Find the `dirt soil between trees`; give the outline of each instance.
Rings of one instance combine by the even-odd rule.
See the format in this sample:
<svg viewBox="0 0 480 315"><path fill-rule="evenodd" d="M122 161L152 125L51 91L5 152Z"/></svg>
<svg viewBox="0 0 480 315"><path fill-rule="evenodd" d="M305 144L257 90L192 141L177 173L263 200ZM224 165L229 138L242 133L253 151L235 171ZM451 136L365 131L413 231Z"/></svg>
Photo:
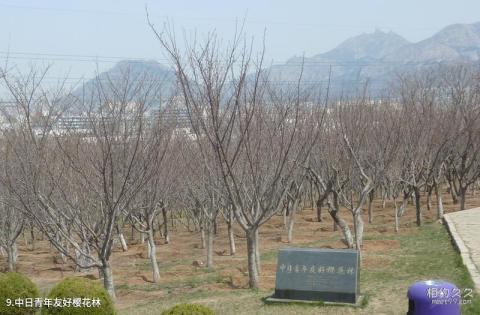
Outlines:
<svg viewBox="0 0 480 315"><path fill-rule="evenodd" d="M374 200L373 223L369 224L366 209L363 214L365 225L364 252L362 268L368 272L362 278L360 286L370 292L366 309L338 308L329 311L299 306L292 308L288 306L266 307L260 300L274 290L277 249L288 246L304 246L320 248L347 248L341 239L341 232L333 230L333 223L327 211L323 211L323 222L317 222L314 210L307 208L297 213L293 242L288 244L282 216L275 216L260 229L260 245L262 260L262 274L260 278L260 289L256 291L247 290L248 280L246 254L246 240L240 227L235 229L237 252L236 256L230 256L226 225L220 222L214 245L214 269L196 268L191 264L196 260L205 261L206 250L200 247L200 233L190 232L179 223L172 227L170 244L164 244L163 239L157 238L157 255L160 265L161 280L158 285L151 282L152 277L146 244L140 244L138 232L132 236L128 226L124 232L130 247L125 253L117 243L111 260L117 296L116 306L121 314L160 314L160 310L179 302L193 302L206 304L217 310L220 315L235 311L239 314L249 314L252 310L241 305L248 305L254 299L257 306L253 313L262 314L400 314L407 312L406 292L392 286L391 292L375 293L375 279L370 279L368 271L391 270L396 262L398 253L403 253L406 258L413 253L409 250L404 251L401 238L417 232L414 207L410 204L401 219L400 232L395 234L393 204L389 201L383 209L380 200ZM74 272L73 263L62 264L57 251L45 240L37 240L32 251L28 232L18 240L19 255L17 271L27 275L37 284L43 293L47 293L54 284L67 276L80 276L100 281L96 269L89 272ZM427 210L426 200L422 200L424 223L439 225L436 221L436 206L434 201L431 210ZM459 206L452 204L450 196L445 193L444 198L445 212L455 211ZM468 196L466 209L480 206L480 197ZM353 231L351 215L343 208L339 213L350 225ZM6 267L6 259L0 256L0 267ZM225 307L229 303L232 308Z"/></svg>

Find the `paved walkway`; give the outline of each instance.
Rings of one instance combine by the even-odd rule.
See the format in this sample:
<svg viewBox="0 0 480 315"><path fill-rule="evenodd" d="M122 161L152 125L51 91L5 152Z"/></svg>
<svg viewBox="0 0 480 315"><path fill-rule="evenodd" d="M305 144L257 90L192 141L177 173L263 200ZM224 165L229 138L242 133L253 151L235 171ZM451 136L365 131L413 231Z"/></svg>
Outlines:
<svg viewBox="0 0 480 315"><path fill-rule="evenodd" d="M460 211L447 214L444 216L444 220L456 246L460 253L464 264L468 269L474 282L475 288L480 293L480 208L474 208L468 210Z"/></svg>

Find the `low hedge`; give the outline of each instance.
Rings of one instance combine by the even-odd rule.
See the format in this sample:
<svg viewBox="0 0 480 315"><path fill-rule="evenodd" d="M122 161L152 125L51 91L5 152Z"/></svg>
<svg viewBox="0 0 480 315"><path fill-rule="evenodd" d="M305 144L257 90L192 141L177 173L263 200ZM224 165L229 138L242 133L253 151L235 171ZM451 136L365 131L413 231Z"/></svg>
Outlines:
<svg viewBox="0 0 480 315"><path fill-rule="evenodd" d="M162 312L161 315L215 315L214 311L207 307L202 305L196 304L178 304L173 307Z"/></svg>
<svg viewBox="0 0 480 315"><path fill-rule="evenodd" d="M26 315L35 314L37 309L32 306L34 306L33 302L35 298L39 297L39 291L36 285L26 276L15 272L8 272L6 273L0 273L0 315ZM22 302L22 305L16 305Z"/></svg>
<svg viewBox="0 0 480 315"><path fill-rule="evenodd" d="M89 279L77 277L73 277L65 279L56 285L50 292L47 298L50 302L48 308L44 299L41 315L111 315L116 313L113 303L108 293L101 284Z"/></svg>

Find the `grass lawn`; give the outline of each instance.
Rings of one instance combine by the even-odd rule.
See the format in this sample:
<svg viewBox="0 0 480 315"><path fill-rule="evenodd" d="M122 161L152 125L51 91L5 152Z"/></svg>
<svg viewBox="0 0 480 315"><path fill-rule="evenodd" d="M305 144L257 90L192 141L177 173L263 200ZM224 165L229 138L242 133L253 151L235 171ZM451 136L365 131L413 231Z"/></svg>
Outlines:
<svg viewBox="0 0 480 315"><path fill-rule="evenodd" d="M428 223L419 229L413 228L396 235L365 234L365 241L390 241L393 246L376 250L365 251L360 286L362 294L366 296L365 305L361 308L295 304L265 304L262 299L272 294L272 290L233 289L229 287L229 279L221 275L221 270L206 270L204 275L196 276L158 285L148 284L131 286L123 285L116 289L139 294L154 290L161 290L165 292L164 296L148 303L138 302L135 306L120 310L119 314L138 315L159 314L163 310L179 303L199 303L209 306L219 314L377 314L406 314L408 303L406 296L407 289L414 281L430 279L441 279L453 282L460 288L473 288L473 284L466 269L461 262L460 256L454 249L446 229L438 223ZM462 315L480 314L480 299L477 293L471 305L463 305ZM276 250L262 253L262 262L276 262ZM326 244L330 239L309 244L312 248Z"/></svg>

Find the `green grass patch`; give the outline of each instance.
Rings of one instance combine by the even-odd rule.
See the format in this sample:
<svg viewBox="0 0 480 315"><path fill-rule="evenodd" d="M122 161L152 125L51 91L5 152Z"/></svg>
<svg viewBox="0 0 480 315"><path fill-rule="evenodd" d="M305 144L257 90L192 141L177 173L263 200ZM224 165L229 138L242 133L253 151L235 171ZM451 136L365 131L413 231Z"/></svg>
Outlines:
<svg viewBox="0 0 480 315"><path fill-rule="evenodd" d="M409 286L416 281L432 279L441 279L455 283L460 289L473 288L473 283L458 254L455 250L446 229L440 224L432 222L407 233L380 235L376 233L366 234L365 240L395 240L401 245L397 248L389 248L379 251L365 252L363 266L360 275L360 289L363 296L362 304L358 308L325 305L321 303L316 304L292 303L266 303L264 298L272 294L271 290L228 289L216 291L202 289L202 285L208 283L228 283L227 279L222 278L215 270L206 270L201 274L180 278L174 281L157 285L147 284L134 288L139 290L168 289L170 293L167 297L120 311L120 314L156 314L170 306L179 303L202 303L215 310L217 314L261 314L265 315L300 314L406 314L408 308L407 291ZM480 298L475 294L472 304L462 305L462 315L480 314ZM300 246L311 247L320 247L334 240L338 240L339 234L332 234L332 236ZM271 262L277 259L277 250L270 250L262 253L262 262Z"/></svg>
<svg viewBox="0 0 480 315"><path fill-rule="evenodd" d="M261 260L261 262L269 262L274 261L277 259L278 255L278 251L276 250L270 250L260 254Z"/></svg>

